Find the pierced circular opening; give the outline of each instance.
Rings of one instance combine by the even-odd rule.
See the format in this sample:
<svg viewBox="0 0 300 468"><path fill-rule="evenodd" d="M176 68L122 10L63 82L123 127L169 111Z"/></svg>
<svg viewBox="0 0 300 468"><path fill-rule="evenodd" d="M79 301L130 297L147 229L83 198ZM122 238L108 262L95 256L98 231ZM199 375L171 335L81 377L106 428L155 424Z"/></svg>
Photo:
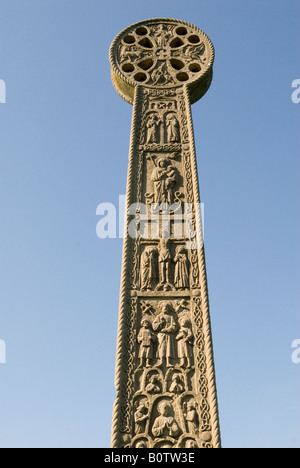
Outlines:
<svg viewBox="0 0 300 468"><path fill-rule="evenodd" d="M178 37L176 38L175 38L171 41L170 46L172 48L177 48L181 47L184 43L182 39Z"/></svg>
<svg viewBox="0 0 300 468"><path fill-rule="evenodd" d="M129 63L127 63L122 66L122 70L127 73L129 73L133 72L135 68L133 64Z"/></svg>
<svg viewBox="0 0 300 468"><path fill-rule="evenodd" d="M199 36L195 35L191 35L188 39L190 43L195 44L196 44L200 43L200 39Z"/></svg>
<svg viewBox="0 0 300 468"><path fill-rule="evenodd" d="M185 36L188 32L186 28L184 27L179 27L176 29L176 33L181 36Z"/></svg>
<svg viewBox="0 0 300 468"><path fill-rule="evenodd" d="M147 70L149 70L153 65L154 61L151 59L147 59L143 61L138 64L139 67L146 71Z"/></svg>
<svg viewBox="0 0 300 468"><path fill-rule="evenodd" d="M135 39L134 36L130 35L126 36L123 40L126 44L131 44L135 43Z"/></svg>
<svg viewBox="0 0 300 468"><path fill-rule="evenodd" d="M201 66L197 63L192 63L191 65L190 63L189 69L191 72L196 73L200 72L201 70Z"/></svg>
<svg viewBox="0 0 300 468"><path fill-rule="evenodd" d="M183 62L177 59L170 59L170 62L172 66L175 70L181 70L185 66Z"/></svg>
<svg viewBox="0 0 300 468"><path fill-rule="evenodd" d="M183 82L188 81L189 78L188 74L184 72L181 72L177 74L177 79L181 82Z"/></svg>
<svg viewBox="0 0 300 468"><path fill-rule="evenodd" d="M153 48L153 44L152 43L148 37L147 37L143 38L143 39L139 41L139 43L142 47L149 48L147 49Z"/></svg>
<svg viewBox="0 0 300 468"><path fill-rule="evenodd" d="M148 30L144 27L140 27L136 29L136 34L138 34L140 36L144 36L148 34Z"/></svg>
<svg viewBox="0 0 300 468"><path fill-rule="evenodd" d="M138 74L134 75L134 79L139 82L145 82L147 79L147 75L144 73L136 73Z"/></svg>

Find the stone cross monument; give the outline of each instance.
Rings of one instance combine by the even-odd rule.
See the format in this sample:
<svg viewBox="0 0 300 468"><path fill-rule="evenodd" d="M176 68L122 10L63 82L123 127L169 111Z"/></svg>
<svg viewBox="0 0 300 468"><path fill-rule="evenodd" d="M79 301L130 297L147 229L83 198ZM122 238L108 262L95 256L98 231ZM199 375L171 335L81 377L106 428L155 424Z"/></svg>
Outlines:
<svg viewBox="0 0 300 468"><path fill-rule="evenodd" d="M112 448L220 448L220 438L211 333L201 214L192 119L190 106L204 95L211 83L214 49L209 39L200 29L186 22L170 19L152 19L135 24L122 31L113 41L110 51L113 84L121 97L134 106L133 113L127 188L126 235L124 239L115 384L117 393L113 415Z"/></svg>

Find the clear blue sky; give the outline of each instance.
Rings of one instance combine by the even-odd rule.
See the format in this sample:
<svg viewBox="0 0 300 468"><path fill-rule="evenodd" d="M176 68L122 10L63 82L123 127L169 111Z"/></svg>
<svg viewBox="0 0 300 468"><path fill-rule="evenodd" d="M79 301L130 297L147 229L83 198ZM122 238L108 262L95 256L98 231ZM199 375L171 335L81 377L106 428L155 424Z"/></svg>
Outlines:
<svg viewBox="0 0 300 468"><path fill-rule="evenodd" d="M300 339L299 296L299 200L299 127L300 105L291 103L292 81L300 77L299 54L299 25L300 5L298 0L154 0L150 2L111 0L0 0L0 79L6 80L7 104L0 104L0 339L5 340L7 348L7 364L0 364L0 447L109 447L114 396L114 371L122 244L120 239L99 240L96 235L96 207L101 202L117 203L119 195L125 193L132 107L119 97L111 84L108 49L115 35L133 22L153 17L172 17L188 21L203 29L213 41L216 52L213 84L205 97L193 107L201 196L205 209L205 239L222 440L224 447L300 447L300 365L292 362L292 340Z"/></svg>

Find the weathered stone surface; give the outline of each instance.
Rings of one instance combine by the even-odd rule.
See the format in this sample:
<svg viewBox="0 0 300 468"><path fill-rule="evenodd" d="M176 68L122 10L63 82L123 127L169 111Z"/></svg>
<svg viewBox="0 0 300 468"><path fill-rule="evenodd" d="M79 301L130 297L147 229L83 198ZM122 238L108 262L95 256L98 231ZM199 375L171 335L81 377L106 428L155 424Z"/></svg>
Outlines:
<svg viewBox="0 0 300 468"><path fill-rule="evenodd" d="M134 104L127 190L127 228L135 220L135 235L127 236L124 241L116 371L116 385L117 395L114 407L112 431L112 447L155 448L173 447L200 448L220 447L220 440L204 250L196 160L190 104L198 100L208 89L211 81L214 52L211 42L201 30L190 24L173 19L155 19L134 24L119 34L112 44L110 52L113 84L120 95L127 101Z"/></svg>

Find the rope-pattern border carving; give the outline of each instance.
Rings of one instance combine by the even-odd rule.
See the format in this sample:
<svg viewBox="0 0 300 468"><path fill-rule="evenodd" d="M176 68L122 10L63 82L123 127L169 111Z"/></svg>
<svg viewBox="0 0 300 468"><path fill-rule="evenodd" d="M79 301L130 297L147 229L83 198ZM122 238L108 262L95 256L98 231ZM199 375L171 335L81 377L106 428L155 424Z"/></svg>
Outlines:
<svg viewBox="0 0 300 468"><path fill-rule="evenodd" d="M116 398L113 410L112 433L111 446L116 449L121 445L119 428L122 417L122 406L127 403L123 401L122 394L122 385L128 374L123 372L123 365L124 357L127 353L126 346L126 317L131 312L128 308L127 299L131 281L130 272L128 270L133 253L133 245L134 241L127 235L130 218L128 214L129 208L134 201L134 185L136 168L135 163L136 157L135 152L138 147L138 137L140 130L138 119L139 110L138 106L141 101L139 98L141 93L141 87L136 88L132 122L132 129L129 154L129 162L127 182L126 211L125 233L124 237L123 258L121 280L118 330L116 363L116 374L115 378Z"/></svg>
<svg viewBox="0 0 300 468"><path fill-rule="evenodd" d="M213 350L211 327L209 307L209 299L208 295L205 253L203 238L203 228L202 224L201 213L198 213L196 217L196 230L198 238L198 245L201 246L198 252L199 256L200 287L201 293L201 306L203 317L203 331L205 338L205 354L207 361L207 373L209 396L210 409L211 413L212 437L212 446L215 448L220 448L221 444L217 396ZM192 144L191 151L191 157L192 173L194 192L194 200L196 204L200 204L200 199L198 175L194 134L189 93L187 87L184 88L187 105L188 127L190 135L189 140Z"/></svg>

